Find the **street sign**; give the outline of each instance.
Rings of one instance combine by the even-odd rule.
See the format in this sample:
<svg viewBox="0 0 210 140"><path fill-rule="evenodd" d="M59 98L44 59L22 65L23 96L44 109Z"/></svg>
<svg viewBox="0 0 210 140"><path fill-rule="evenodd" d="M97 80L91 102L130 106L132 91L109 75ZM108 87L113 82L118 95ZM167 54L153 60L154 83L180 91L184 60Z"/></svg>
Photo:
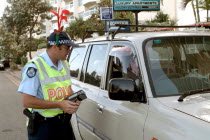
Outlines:
<svg viewBox="0 0 210 140"><path fill-rule="evenodd" d="M160 10L160 0L113 0L113 5L114 11L156 11Z"/></svg>
<svg viewBox="0 0 210 140"><path fill-rule="evenodd" d="M101 20L109 20L113 19L113 8L111 7L101 7L100 10L100 16Z"/></svg>
<svg viewBox="0 0 210 140"><path fill-rule="evenodd" d="M117 24L128 24L129 25L130 24L130 20L128 19L118 19L114 20L106 20L105 25L105 29L106 31L110 31L110 28L116 27L118 27L114 25ZM124 27L126 28L121 28L120 31L130 31L130 27Z"/></svg>

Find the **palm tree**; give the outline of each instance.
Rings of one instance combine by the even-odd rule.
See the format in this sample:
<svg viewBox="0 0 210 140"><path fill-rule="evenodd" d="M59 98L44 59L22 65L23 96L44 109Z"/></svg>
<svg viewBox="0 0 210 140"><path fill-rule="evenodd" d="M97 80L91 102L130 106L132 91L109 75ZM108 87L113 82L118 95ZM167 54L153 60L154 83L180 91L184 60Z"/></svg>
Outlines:
<svg viewBox="0 0 210 140"><path fill-rule="evenodd" d="M196 4L197 16L197 21L200 22L200 15L199 17L200 14L199 13L198 0L196 0ZM193 2L192 1L192 3L193 3Z"/></svg>
<svg viewBox="0 0 210 140"><path fill-rule="evenodd" d="M203 5L198 7L199 8L206 10L207 14L206 12L207 18L206 22L207 21L208 23L209 19L208 21L209 13L208 13L210 6L210 0L205 0L201 1L201 5Z"/></svg>
<svg viewBox="0 0 210 140"><path fill-rule="evenodd" d="M190 1L192 5L192 6L195 19L196 22L200 22L200 19L199 8L206 10L207 14L206 13L207 17L207 23L208 21L209 13L208 13L210 6L210 0L188 0L184 0L182 1L183 3L182 7L185 8L186 8L186 6ZM203 5L201 6L199 6L199 3ZM194 1L195 1L195 5L194 2Z"/></svg>
<svg viewBox="0 0 210 140"><path fill-rule="evenodd" d="M187 4L190 2L191 2L194 16L195 20L195 22L199 21L197 20L197 16L194 4L193 0L183 0L182 7L185 8L186 8ZM196 1L197 1L198 0L196 0ZM198 14L198 16L199 16L199 15Z"/></svg>
<svg viewBox="0 0 210 140"><path fill-rule="evenodd" d="M184 5L182 5L184 9L191 0L183 0L182 3Z"/></svg>

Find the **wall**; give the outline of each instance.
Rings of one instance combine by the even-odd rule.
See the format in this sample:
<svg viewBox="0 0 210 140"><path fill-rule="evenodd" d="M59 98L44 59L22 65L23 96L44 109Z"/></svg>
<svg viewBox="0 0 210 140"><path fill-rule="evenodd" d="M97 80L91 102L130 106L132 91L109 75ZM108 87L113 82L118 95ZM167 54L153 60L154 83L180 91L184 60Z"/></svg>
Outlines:
<svg viewBox="0 0 210 140"><path fill-rule="evenodd" d="M170 19L175 20L177 19L176 14L176 0L163 0L163 3L160 4L160 10L164 12L164 13L169 15L170 17ZM152 20L150 19L154 18L157 13L157 11L143 11L138 14L139 21Z"/></svg>

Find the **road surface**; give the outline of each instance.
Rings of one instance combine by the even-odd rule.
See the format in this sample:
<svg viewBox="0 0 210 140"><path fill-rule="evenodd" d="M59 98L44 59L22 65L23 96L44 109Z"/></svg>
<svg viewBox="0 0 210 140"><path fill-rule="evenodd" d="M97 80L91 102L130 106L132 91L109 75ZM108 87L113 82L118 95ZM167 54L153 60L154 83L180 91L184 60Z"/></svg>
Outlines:
<svg viewBox="0 0 210 140"><path fill-rule="evenodd" d="M0 140L27 140L26 128L25 124L26 120L26 118L22 113L23 109L22 104L22 99L21 94L20 94L17 92L18 86L20 82L19 80L8 73L9 72L4 71L0 71Z"/></svg>

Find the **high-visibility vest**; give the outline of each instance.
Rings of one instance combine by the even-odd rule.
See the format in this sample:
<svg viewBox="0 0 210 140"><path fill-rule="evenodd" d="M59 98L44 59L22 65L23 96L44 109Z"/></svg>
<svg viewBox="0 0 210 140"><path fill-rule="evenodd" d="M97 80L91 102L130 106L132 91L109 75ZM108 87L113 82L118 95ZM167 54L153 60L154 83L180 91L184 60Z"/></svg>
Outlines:
<svg viewBox="0 0 210 140"><path fill-rule="evenodd" d="M52 68L46 63L42 57L37 57L36 59L31 61L32 62L34 62L37 67L39 74L40 81L43 93L44 100L49 101L60 101L64 100L67 96L70 96L70 88L71 80L69 66L67 61L62 61L62 63L63 67L61 71L57 71ZM63 113L63 110L59 109L60 108L50 109L34 109L33 107L33 111L40 112L38 113L45 117L52 117L57 115Z"/></svg>

